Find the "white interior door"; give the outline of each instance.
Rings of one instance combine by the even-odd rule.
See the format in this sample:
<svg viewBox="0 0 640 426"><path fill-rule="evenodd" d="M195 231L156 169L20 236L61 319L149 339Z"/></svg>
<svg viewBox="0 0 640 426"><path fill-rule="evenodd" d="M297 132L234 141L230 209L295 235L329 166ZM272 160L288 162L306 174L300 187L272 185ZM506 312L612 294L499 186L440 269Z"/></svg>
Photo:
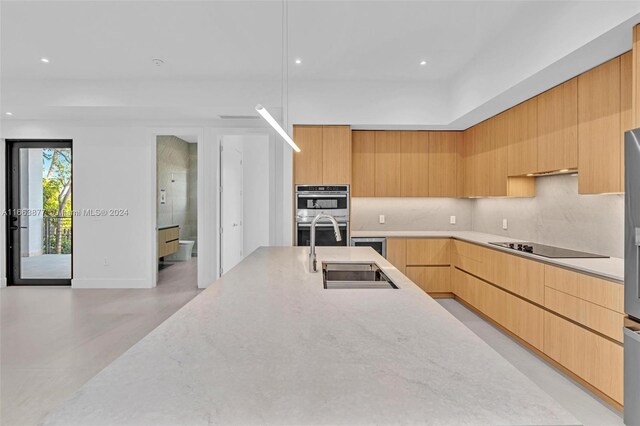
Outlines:
<svg viewBox="0 0 640 426"><path fill-rule="evenodd" d="M243 155L241 149L237 146L229 144L224 145L224 139L221 144L221 225L222 229L221 238L221 275L227 272L243 259L244 255L243 250L243 165L242 161Z"/></svg>

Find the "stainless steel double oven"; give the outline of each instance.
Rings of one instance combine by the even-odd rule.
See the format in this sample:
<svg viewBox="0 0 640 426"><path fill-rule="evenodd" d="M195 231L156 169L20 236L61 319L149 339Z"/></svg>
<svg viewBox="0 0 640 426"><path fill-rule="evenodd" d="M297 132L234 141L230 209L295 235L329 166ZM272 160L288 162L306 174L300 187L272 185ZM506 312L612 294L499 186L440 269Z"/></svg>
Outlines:
<svg viewBox="0 0 640 426"><path fill-rule="evenodd" d="M311 223L316 216L321 213L333 216L338 223L342 237L341 242L336 242L332 224L327 220L320 220L316 226L316 246L348 246L350 233L349 224L349 185L295 185L296 223L295 242L296 246L310 246L310 231Z"/></svg>

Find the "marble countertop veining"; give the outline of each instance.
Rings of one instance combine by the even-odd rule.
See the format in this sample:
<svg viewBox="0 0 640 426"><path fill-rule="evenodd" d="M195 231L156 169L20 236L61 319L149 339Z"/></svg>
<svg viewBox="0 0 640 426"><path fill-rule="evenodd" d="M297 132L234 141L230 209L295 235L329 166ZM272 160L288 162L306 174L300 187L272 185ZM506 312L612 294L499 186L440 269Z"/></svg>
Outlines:
<svg viewBox="0 0 640 426"><path fill-rule="evenodd" d="M318 261L376 261L400 289L324 290L321 273L307 272L308 247L261 247L245 259L88 382L74 396L45 419L44 425L140 425L277 424L281 425L344 424L430 424L447 425L512 424L563 425L580 423L565 409L378 254L368 247L318 247Z"/></svg>
<svg viewBox="0 0 640 426"><path fill-rule="evenodd" d="M526 257L541 262L570 269L615 281L622 284L624 280L624 259L615 257L605 258L572 258L554 259L517 251L489 244L491 242L517 242L522 240L502 236L471 231L351 231L351 237L379 237L452 238L482 245L511 254Z"/></svg>

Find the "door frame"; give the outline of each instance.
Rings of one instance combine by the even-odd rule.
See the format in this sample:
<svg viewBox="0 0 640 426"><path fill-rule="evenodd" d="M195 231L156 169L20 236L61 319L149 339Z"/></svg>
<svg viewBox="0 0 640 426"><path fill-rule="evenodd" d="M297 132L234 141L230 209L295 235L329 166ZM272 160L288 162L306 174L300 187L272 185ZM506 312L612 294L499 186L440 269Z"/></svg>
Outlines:
<svg viewBox="0 0 640 426"><path fill-rule="evenodd" d="M151 189L149 199L150 247L148 247L150 274L149 288L157 287L158 277L158 242L157 219L157 136L174 135L178 137L182 135L194 135L197 139L197 189L196 193L197 199L197 238L198 250L197 273L197 288L205 288L209 282L206 278L207 272L204 260L209 256L206 244L201 244L206 235L204 210L205 202L205 167L204 160L205 156L204 127L156 127L147 129L147 138L149 153L149 164Z"/></svg>
<svg viewBox="0 0 640 426"><path fill-rule="evenodd" d="M242 135L223 135L219 137L218 150L218 197L219 195L218 209L218 277L221 277L225 271L223 269L223 237L222 232L223 228L222 224L223 218L223 193L222 178L223 158L222 154L224 145L224 140L225 136L244 136ZM243 257L245 256L244 249L244 199L242 200L242 212L243 216L242 220L243 232L243 240L242 244L243 248ZM243 186L242 193L244 197L244 151L241 152L242 159L241 159L243 170Z"/></svg>
<svg viewBox="0 0 640 426"><path fill-rule="evenodd" d="M19 185L19 181L14 182L13 173L13 169L17 168L16 172L19 174L19 158L14 158L12 154L13 148L69 148L71 151L71 208L73 212L73 186L74 182L73 175L74 160L72 139L5 139L5 204L6 208L5 215L5 243L7 286L71 286L71 282L73 277L74 225L74 214L71 215L71 271L70 278L66 279L56 278L58 279L26 279L20 278L20 253L13 253L10 248L11 240L11 223L10 216L6 212L13 208L12 199L15 192L20 189ZM14 262L18 264L17 275L14 272Z"/></svg>

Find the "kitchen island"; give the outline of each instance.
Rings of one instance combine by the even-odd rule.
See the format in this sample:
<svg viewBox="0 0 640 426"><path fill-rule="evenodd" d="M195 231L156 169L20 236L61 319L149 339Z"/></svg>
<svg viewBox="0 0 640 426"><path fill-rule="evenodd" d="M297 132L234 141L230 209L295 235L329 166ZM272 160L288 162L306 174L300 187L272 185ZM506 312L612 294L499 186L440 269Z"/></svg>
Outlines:
<svg viewBox="0 0 640 426"><path fill-rule="evenodd" d="M307 272L308 247L265 247L258 249L82 387L75 396L45 419L45 425L304 424L532 424L541 425L580 424L575 418L384 259L369 248L318 247L318 261L375 261L400 289L323 289L322 274Z"/></svg>

